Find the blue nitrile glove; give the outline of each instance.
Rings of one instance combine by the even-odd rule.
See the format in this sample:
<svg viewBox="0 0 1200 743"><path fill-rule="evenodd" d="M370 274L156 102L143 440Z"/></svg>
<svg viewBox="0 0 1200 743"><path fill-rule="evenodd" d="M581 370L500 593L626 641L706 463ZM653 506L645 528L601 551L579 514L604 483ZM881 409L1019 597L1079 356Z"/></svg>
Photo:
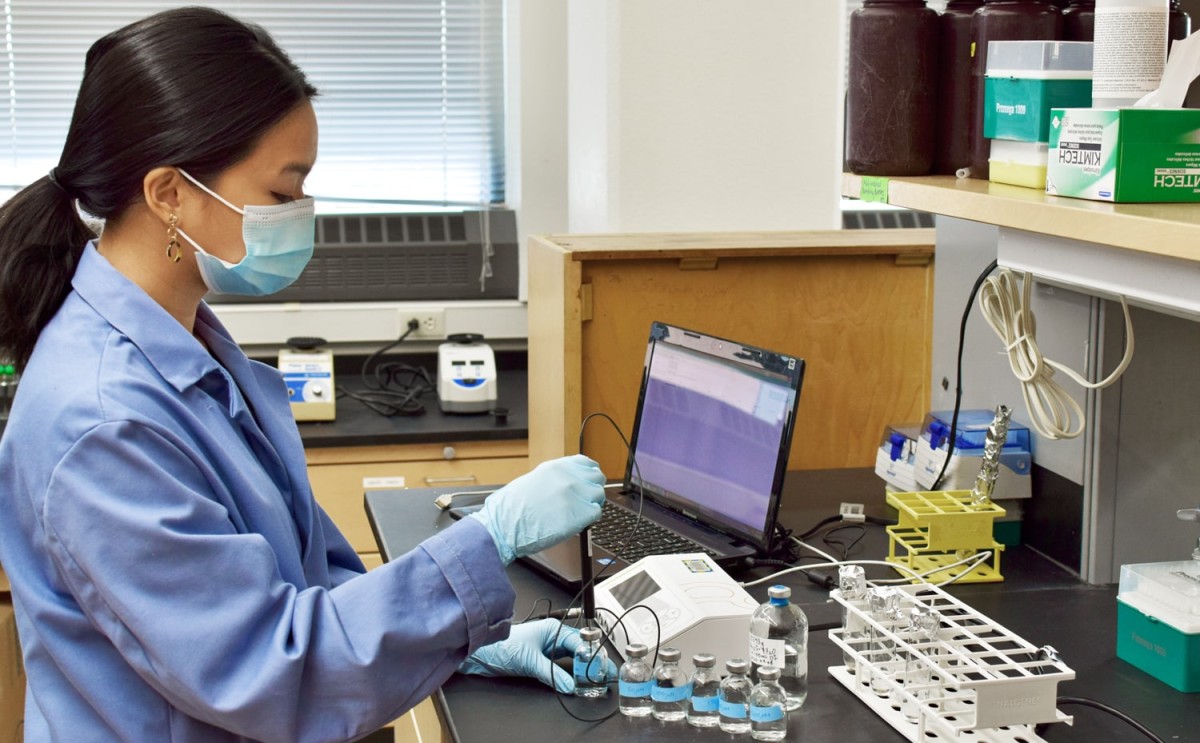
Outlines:
<svg viewBox="0 0 1200 743"><path fill-rule="evenodd" d="M458 670L462 673L485 676L523 676L535 678L565 694L573 694L575 686L572 674L552 662L557 657L571 657L582 642L577 629L560 623L557 619L544 619L513 626L508 639L479 648L461 664ZM608 681L618 680L617 668L612 660L606 660L605 673ZM600 676L599 672L592 670L588 677Z"/></svg>
<svg viewBox="0 0 1200 743"><path fill-rule="evenodd" d="M583 454L545 461L532 471L514 480L488 497L481 510L471 515L486 526L505 564L511 563L515 558L535 553L581 531L599 517L605 497L603 487L605 478L597 463Z"/></svg>

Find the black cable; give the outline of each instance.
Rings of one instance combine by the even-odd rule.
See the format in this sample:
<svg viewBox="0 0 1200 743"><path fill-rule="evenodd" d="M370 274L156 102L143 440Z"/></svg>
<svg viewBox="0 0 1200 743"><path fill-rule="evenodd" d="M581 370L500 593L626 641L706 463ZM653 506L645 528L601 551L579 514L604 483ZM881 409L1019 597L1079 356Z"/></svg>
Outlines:
<svg viewBox="0 0 1200 743"><path fill-rule="evenodd" d="M608 643L612 633L618 625L624 629L623 619L636 609L643 609L650 613L656 625L656 636L654 656L651 662L651 668L657 665L659 644L661 644L661 624L655 612L644 604L638 604L628 609L619 616L605 607L597 607L601 610L613 615L615 619L612 626L606 631L601 639L601 645ZM560 706L568 715L577 720L583 722L595 723L604 721L612 717L619 712L619 698L618 706L600 717L590 718L581 717L568 708L563 699L567 695L554 685L553 687ZM594 654L584 670L585 677L590 676L596 656ZM627 630L625 637L629 637ZM555 644L557 647L557 635Z"/></svg>
<svg viewBox="0 0 1200 743"><path fill-rule="evenodd" d="M954 450L962 396L963 354L967 321L978 291L991 272L997 268L998 260L992 260L979 276L972 288L961 318L957 354L957 371L955 401L952 417L947 450L947 454L941 469L930 490L935 491L941 486L949 462Z"/></svg>
<svg viewBox="0 0 1200 743"><path fill-rule="evenodd" d="M396 340L380 348L367 357L360 370L360 379L365 392L356 391L338 386L338 396L356 400L375 412L386 417L423 415L426 411L419 398L431 392L436 392L436 387L426 369L399 362L375 363L386 353L398 345L420 327L416 320L410 320L404 333ZM372 364L376 364L372 371Z"/></svg>
<svg viewBox="0 0 1200 743"><path fill-rule="evenodd" d="M853 523L848 524L843 524L827 531L822 536L823 543L830 547L838 546L842 551L842 561L849 560L851 550L864 538L866 531L864 524ZM852 530L857 529L857 534L853 540L846 542L839 539L830 539L831 535L844 530Z"/></svg>
<svg viewBox="0 0 1200 743"><path fill-rule="evenodd" d="M1108 705L1092 699L1075 697L1059 697L1055 700L1057 705L1068 705L1072 704L1094 708L1112 715L1125 722L1154 743L1164 743L1164 741L1143 725L1125 713Z"/></svg>
<svg viewBox="0 0 1200 743"><path fill-rule="evenodd" d="M640 467L633 457L633 469L638 480L639 506L636 518L628 533L614 552L620 553L624 547L634 536L642 519L642 512L645 498L641 483ZM584 449L584 432L589 421L596 416L609 420L628 450L632 449L628 439L613 419L606 414L597 412L585 416L580 425L579 442L580 454ZM587 581L582 584L580 589L568 603L567 611L573 609L579 602L586 591L594 586L595 582L601 578L616 561L612 561L607 563ZM563 693L552 683L555 694L564 710L576 719L587 722L596 722L612 717L612 712L604 717L593 720L578 717L568 710L562 701ZM561 623L556 630L553 646L558 647L561 630ZM549 659L552 664L555 660Z"/></svg>
<svg viewBox="0 0 1200 743"><path fill-rule="evenodd" d="M539 597L534 602L529 612L518 624L529 622L534 615L539 604L544 601L547 605L547 611L548 613L552 606L552 601L546 597Z"/></svg>

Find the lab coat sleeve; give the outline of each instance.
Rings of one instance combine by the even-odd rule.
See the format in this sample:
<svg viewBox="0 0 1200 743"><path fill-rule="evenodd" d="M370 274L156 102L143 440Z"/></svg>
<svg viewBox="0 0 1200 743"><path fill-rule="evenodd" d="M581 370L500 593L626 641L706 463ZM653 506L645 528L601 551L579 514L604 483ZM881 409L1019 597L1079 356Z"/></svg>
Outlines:
<svg viewBox="0 0 1200 743"><path fill-rule="evenodd" d="M176 708L193 717L258 741L343 741L370 732L421 700L446 680L471 651L507 636L515 596L486 529L465 519L409 553L333 589L299 588L282 580L270 545L258 534L238 533L217 497L208 465L170 432L145 423L108 422L87 432L58 464L47 490L42 510L49 551L75 599L132 668Z"/></svg>
<svg viewBox="0 0 1200 743"><path fill-rule="evenodd" d="M331 584L336 587L366 572L365 567L353 548L320 505L314 502L319 526L322 531L326 546L326 552Z"/></svg>

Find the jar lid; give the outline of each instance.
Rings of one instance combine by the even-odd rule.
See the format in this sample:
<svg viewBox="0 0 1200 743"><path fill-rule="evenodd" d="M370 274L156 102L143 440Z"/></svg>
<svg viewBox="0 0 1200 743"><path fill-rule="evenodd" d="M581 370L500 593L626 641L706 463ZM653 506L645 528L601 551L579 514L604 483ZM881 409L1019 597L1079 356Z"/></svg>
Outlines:
<svg viewBox="0 0 1200 743"><path fill-rule="evenodd" d="M759 667L757 672L758 678L762 681L773 681L778 680L781 676L781 669L777 667L762 666Z"/></svg>
<svg viewBox="0 0 1200 743"><path fill-rule="evenodd" d="M601 638L602 634L599 628L593 627L585 627L580 630L580 638L586 642L593 642L597 641Z"/></svg>
<svg viewBox="0 0 1200 743"><path fill-rule="evenodd" d="M700 668L714 668L716 659L714 655L707 653L701 653L693 656L692 662L695 667Z"/></svg>
<svg viewBox="0 0 1200 743"><path fill-rule="evenodd" d="M631 644L626 647L626 657L633 658L640 658L645 657L648 653L648 649L646 645L638 643Z"/></svg>
<svg viewBox="0 0 1200 743"><path fill-rule="evenodd" d="M749 668L748 661L741 659L732 659L727 661L725 665L726 669L729 673L744 674L748 672Z"/></svg>
<svg viewBox="0 0 1200 743"><path fill-rule="evenodd" d="M682 654L679 649L671 647L659 649L658 658L663 662L678 662L681 658Z"/></svg>

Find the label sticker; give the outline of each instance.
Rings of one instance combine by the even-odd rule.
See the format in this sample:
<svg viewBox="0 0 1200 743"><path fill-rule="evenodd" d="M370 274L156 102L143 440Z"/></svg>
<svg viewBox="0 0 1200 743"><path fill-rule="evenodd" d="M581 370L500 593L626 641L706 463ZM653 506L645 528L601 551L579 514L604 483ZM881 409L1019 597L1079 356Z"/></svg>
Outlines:
<svg viewBox="0 0 1200 743"><path fill-rule="evenodd" d="M888 204L888 191L890 179L885 177L869 176L863 176L861 179L860 199L865 202L870 202Z"/></svg>
<svg viewBox="0 0 1200 743"><path fill-rule="evenodd" d="M363 477L363 490L374 489L382 489L405 488L405 477L400 476L396 477Z"/></svg>

